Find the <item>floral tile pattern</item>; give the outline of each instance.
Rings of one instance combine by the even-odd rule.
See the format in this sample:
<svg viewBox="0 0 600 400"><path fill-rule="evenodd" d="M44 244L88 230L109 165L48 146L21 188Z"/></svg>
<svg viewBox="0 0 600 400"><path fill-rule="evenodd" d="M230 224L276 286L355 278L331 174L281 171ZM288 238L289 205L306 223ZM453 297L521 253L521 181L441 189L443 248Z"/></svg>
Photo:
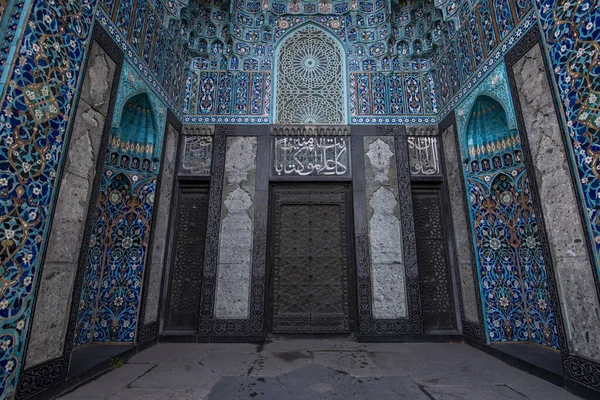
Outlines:
<svg viewBox="0 0 600 400"><path fill-rule="evenodd" d="M22 30L22 34L1 100L0 111L0 269L2 285L0 289L0 318L3 322L0 337L0 398L6 397L14 390L20 370L30 322L36 283L56 187L56 182L73 108L72 102L75 97L93 20L94 1L36 0L31 5L31 11ZM21 1L16 9L23 6Z"/></svg>
<svg viewBox="0 0 600 400"><path fill-rule="evenodd" d="M493 342L520 341L529 341L555 348L560 347L546 270L531 193L509 90L505 66L501 64L458 106L457 121L463 166L468 194L480 289L488 339Z"/></svg>
<svg viewBox="0 0 600 400"><path fill-rule="evenodd" d="M588 216L587 221L589 231L592 238L598 276L600 282L600 143L598 131L600 126L600 4L593 0L586 0L575 2L564 0L537 0L541 26L545 37L546 48L552 65L561 107L565 117L570 148L577 173L577 184Z"/></svg>
<svg viewBox="0 0 600 400"><path fill-rule="evenodd" d="M96 203L97 211L87 250L87 265L84 277L75 334L75 346L91 342L133 342L135 338L152 216L163 134L166 121L166 107L130 64L125 62L122 69L105 166L101 181L99 195Z"/></svg>

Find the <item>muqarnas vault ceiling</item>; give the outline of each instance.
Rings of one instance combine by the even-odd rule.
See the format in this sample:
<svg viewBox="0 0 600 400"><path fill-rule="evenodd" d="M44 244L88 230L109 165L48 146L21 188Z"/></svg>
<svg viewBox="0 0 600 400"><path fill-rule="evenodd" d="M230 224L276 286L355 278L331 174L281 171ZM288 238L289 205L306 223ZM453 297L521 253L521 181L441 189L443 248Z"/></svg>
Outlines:
<svg viewBox="0 0 600 400"><path fill-rule="evenodd" d="M355 124L437 123L463 95L462 91L471 78L480 79L535 21L531 0L467 0L463 1L423 0L293 0L289 1L201 0L166 2L158 1L104 0L96 16L124 50L132 50L134 66L148 70L144 74L159 92L164 91L170 107L186 123L279 123L274 111L277 100L275 83L279 68L278 49L295 32L307 25L313 25L336 40L343 52L343 78L348 99L344 122Z"/></svg>
<svg viewBox="0 0 600 400"><path fill-rule="evenodd" d="M269 122L275 99L271 99L272 83L277 72L277 49L280 42L302 25L313 24L336 38L344 50L344 72L347 77L350 116L373 115L432 115L438 112L434 77L431 71L435 52L443 44L447 22L431 0L413 4L406 2L340 0L298 1L283 2L270 0L256 1L237 0L231 5L219 2L195 3L182 10L180 33L187 42L191 60L185 95L184 114L197 115L251 115L258 122ZM192 122L214 122L214 119L196 119Z"/></svg>

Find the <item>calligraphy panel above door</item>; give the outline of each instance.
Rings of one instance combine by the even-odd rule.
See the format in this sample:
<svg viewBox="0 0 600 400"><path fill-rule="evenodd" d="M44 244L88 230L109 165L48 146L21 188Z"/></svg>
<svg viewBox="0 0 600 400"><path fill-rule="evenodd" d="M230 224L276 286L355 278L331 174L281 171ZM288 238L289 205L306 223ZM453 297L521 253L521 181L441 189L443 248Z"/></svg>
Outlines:
<svg viewBox="0 0 600 400"><path fill-rule="evenodd" d="M279 177L350 177L350 141L348 136L290 136L275 136L273 138L272 177Z"/></svg>

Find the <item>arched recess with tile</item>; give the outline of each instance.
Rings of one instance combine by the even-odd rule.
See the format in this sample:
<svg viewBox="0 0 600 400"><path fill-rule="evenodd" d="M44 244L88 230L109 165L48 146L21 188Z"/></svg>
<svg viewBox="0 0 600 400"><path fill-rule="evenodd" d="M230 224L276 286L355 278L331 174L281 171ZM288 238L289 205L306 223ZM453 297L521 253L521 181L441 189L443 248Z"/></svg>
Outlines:
<svg viewBox="0 0 600 400"><path fill-rule="evenodd" d="M547 266L542 249L536 214L531 196L531 191L519 133L515 127L510 127L505 108L493 94L485 93L477 96L469 113L468 123L461 139L461 148L472 229L487 338L491 342L531 342L559 349L559 338L555 321L554 306L556 299L552 298L547 276Z"/></svg>
<svg viewBox="0 0 600 400"><path fill-rule="evenodd" d="M112 128L98 195L92 222L93 226L88 243L86 268L83 283L75 335L75 346L96 342L134 342L142 294L146 259L148 248L163 135L159 120L147 93L138 93L129 97L116 117L117 124Z"/></svg>

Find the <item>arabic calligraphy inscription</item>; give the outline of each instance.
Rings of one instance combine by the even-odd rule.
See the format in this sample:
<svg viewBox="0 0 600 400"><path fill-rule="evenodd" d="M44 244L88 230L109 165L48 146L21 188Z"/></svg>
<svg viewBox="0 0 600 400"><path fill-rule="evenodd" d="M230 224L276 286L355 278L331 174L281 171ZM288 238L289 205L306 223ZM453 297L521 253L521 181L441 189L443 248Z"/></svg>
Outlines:
<svg viewBox="0 0 600 400"><path fill-rule="evenodd" d="M347 137L333 137L322 136L318 137L273 137L273 175L278 176L309 176L346 177L350 176L349 149L350 143Z"/></svg>
<svg viewBox="0 0 600 400"><path fill-rule="evenodd" d="M409 148L410 170L411 175L441 175L437 142L437 138L432 136L409 136L408 139Z"/></svg>
<svg viewBox="0 0 600 400"><path fill-rule="evenodd" d="M181 164L181 173L185 174L202 175L210 175L213 143L212 137L208 136L186 136Z"/></svg>

